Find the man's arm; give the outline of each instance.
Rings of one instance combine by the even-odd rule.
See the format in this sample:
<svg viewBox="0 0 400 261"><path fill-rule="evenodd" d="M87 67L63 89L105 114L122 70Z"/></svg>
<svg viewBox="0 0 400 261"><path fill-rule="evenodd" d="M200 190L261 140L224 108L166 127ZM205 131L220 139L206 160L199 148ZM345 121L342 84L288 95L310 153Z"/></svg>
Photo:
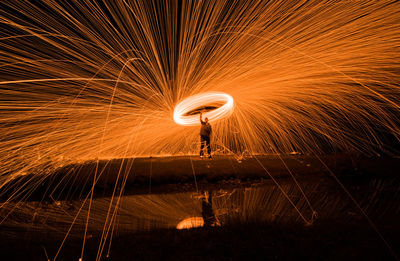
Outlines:
<svg viewBox="0 0 400 261"><path fill-rule="evenodd" d="M200 121L203 125L204 121L202 119L202 112L200 112Z"/></svg>

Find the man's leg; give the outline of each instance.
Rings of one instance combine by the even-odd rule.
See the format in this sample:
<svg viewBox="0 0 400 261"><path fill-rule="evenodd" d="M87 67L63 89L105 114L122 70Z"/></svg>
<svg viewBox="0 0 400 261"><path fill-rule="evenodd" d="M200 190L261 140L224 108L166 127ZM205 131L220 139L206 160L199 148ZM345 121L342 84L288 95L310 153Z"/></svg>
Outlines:
<svg viewBox="0 0 400 261"><path fill-rule="evenodd" d="M200 142L201 143L200 150L200 156L203 156L204 153L203 152L204 144L205 142L202 136L201 135Z"/></svg>
<svg viewBox="0 0 400 261"><path fill-rule="evenodd" d="M210 141L210 137L207 137L206 142L207 150L210 157L211 157L211 152Z"/></svg>

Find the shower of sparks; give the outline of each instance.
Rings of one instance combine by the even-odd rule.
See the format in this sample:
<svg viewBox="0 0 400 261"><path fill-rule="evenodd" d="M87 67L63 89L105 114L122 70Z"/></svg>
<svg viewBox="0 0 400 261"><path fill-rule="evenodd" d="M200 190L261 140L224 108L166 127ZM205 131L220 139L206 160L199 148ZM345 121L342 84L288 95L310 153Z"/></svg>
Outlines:
<svg viewBox="0 0 400 261"><path fill-rule="evenodd" d="M213 130L216 144L238 152L246 150L255 153L302 151L347 150L370 152L382 146L378 130L399 137L399 121L393 112L398 112L400 62L400 3L396 1L216 1L212 3L205 1L82 1L71 4L61 1L30 2L13 0L1 2L0 71L0 143L1 173L21 175L50 162L54 165L67 161L72 161L145 155L186 154L195 151L198 140L196 127L180 126L174 122L173 113L175 106L187 97L205 92L225 92L233 97L236 105L231 116L214 123Z"/></svg>
<svg viewBox="0 0 400 261"><path fill-rule="evenodd" d="M198 125L198 114L186 115L199 107L223 103L204 113L212 120L218 118L213 124L214 144L235 153L264 153L353 151L372 153L380 150L393 151L383 136L399 141L400 135L399 105L400 91L400 2L393 0L375 0L249 1L193 1L101 0L55 1L2 0L0 4L0 181L0 188L16 177L30 173L46 176L62 165L89 160L133 157L151 155L190 154L198 150L198 126L184 121L196 118ZM115 208L108 207L99 257L103 248L117 213L121 192L114 192L111 202L119 195ZM20 191L14 192L28 195L30 191ZM32 183L32 189L40 185ZM85 234L89 222L88 213ZM217 96L204 97L211 93Z"/></svg>

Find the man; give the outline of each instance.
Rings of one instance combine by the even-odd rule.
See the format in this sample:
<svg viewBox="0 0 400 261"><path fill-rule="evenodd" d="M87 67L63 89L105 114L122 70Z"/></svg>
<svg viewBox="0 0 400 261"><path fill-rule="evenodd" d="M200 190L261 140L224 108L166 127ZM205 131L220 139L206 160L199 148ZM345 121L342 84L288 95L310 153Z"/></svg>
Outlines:
<svg viewBox="0 0 400 261"><path fill-rule="evenodd" d="M200 153L200 157L203 157L204 155L203 151L204 145L206 143L207 151L210 159L211 158L210 135L211 137L212 130L211 126L208 122L208 118L206 117L203 122L202 118L202 114L200 111L200 120L201 124L200 137L201 142Z"/></svg>

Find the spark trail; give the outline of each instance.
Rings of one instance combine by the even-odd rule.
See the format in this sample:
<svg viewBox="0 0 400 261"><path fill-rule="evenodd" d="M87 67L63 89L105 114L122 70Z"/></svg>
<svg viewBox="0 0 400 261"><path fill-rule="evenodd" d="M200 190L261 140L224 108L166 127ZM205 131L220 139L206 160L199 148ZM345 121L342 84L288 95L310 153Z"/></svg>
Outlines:
<svg viewBox="0 0 400 261"><path fill-rule="evenodd" d="M236 153L307 152L356 151L368 154L383 150L390 152L395 151L382 133L399 142L400 52L400 2L392 0L370 1L282 1L156 1L136 0L76 1L69 3L62 1L41 1L5 0L0 3L0 171L0 187L16 177L30 173L51 174L54 168L73 162L138 156L193 153L198 141L198 127L178 125L174 120L174 111L177 105L189 97L209 93L225 93L234 100L234 108L231 115L213 123L213 135L217 137L218 145ZM24 195L30 192L16 190L15 195Z"/></svg>
<svg viewBox="0 0 400 261"><path fill-rule="evenodd" d="M122 1L115 2L82 1L73 5L51 0L37 4L26 1L3 1L1 5L0 69L1 117L0 121L2 173L22 174L43 163L69 160L73 161L128 156L190 153L197 138L197 132L192 127L176 125L172 116L176 105L189 96L211 91L227 93L233 97L236 106L232 116L215 123L214 132L224 146L234 151L246 150L257 153L300 151L355 150L369 153L383 146L378 129L399 138L399 122L397 117L399 90L399 3L395 1L242 1L235 3L226 0L211 4L203 1L164 2ZM138 142L125 153L127 144L133 136L139 137Z"/></svg>

